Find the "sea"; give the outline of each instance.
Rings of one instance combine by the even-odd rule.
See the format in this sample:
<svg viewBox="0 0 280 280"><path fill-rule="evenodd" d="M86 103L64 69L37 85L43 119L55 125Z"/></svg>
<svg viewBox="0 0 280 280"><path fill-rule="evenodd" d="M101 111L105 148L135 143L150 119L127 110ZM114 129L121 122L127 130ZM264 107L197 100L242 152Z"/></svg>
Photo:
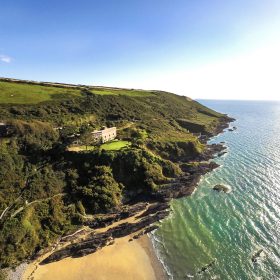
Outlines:
<svg viewBox="0 0 280 280"><path fill-rule="evenodd" d="M211 139L209 143L217 143L224 142L227 147L227 154L219 158L213 159L221 166L202 178L195 192L191 196L171 201L171 207L172 211L169 217L160 223L160 228L151 234L151 239L158 257L163 264L169 278L174 280L193 279L250 280L256 279L280 280L280 102L268 101L236 101L198 100L203 104L217 111L227 114L237 120L230 125L238 128L232 132L227 130L223 133ZM232 190L228 193L214 191L213 187L218 184L223 184Z"/></svg>

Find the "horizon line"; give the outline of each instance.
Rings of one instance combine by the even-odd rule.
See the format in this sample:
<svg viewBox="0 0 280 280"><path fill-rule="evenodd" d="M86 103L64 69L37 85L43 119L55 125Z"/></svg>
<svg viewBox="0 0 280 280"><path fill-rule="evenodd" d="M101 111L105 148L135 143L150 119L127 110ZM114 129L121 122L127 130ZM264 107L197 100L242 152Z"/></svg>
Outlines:
<svg viewBox="0 0 280 280"><path fill-rule="evenodd" d="M280 99L228 99L224 98L220 99L214 98L195 98L192 100L200 101L198 100L213 101L252 101L265 102L269 102L273 101L276 102L280 102Z"/></svg>

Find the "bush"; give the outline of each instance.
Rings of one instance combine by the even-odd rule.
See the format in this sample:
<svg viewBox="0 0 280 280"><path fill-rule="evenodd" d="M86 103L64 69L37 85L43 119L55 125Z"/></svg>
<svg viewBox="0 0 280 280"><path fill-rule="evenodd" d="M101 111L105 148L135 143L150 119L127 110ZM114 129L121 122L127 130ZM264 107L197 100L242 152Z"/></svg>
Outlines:
<svg viewBox="0 0 280 280"><path fill-rule="evenodd" d="M115 209L121 202L123 185L118 183L113 177L112 170L107 166L96 166L94 169L94 177L92 178L87 186L82 186L77 188L77 195L82 199L83 203L86 207L89 212L94 213L106 212L106 211Z"/></svg>

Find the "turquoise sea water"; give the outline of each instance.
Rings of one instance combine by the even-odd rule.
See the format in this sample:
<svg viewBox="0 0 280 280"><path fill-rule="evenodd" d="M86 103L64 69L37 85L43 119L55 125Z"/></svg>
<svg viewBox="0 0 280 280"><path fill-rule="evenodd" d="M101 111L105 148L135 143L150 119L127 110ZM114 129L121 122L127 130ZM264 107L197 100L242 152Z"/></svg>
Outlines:
<svg viewBox="0 0 280 280"><path fill-rule="evenodd" d="M220 112L224 112L237 119L231 126L237 126L237 131L220 134L209 142L216 143L225 141L228 148L228 154L216 160L221 166L216 170L203 177L196 192L190 197L172 201L172 215L162 222L160 228L151 236L158 255L169 275L170 279L178 280L185 279L214 279L231 280L264 279L273 280L280 279L280 102L220 101L199 101L202 103ZM228 194L216 192L212 190L213 185L222 183L231 187L232 192ZM255 264L251 260L252 254L262 248L265 254ZM197 273L201 268L216 259L216 263L203 273Z"/></svg>

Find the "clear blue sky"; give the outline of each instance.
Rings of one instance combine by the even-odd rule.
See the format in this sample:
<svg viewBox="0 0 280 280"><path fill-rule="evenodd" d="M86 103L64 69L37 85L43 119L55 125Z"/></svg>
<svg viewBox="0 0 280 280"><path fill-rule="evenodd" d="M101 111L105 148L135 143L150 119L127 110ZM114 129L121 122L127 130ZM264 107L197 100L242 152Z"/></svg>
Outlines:
<svg viewBox="0 0 280 280"><path fill-rule="evenodd" d="M219 0L84 0L77 1L51 0L46 1L30 0L1 0L0 13L0 76L38 80L118 86L138 88L149 88L167 90L197 98L240 98L273 99L280 94L279 78L274 74L279 69L280 59L278 52L280 44L280 0L237 0L233 1ZM267 95L268 90L272 95Z"/></svg>

